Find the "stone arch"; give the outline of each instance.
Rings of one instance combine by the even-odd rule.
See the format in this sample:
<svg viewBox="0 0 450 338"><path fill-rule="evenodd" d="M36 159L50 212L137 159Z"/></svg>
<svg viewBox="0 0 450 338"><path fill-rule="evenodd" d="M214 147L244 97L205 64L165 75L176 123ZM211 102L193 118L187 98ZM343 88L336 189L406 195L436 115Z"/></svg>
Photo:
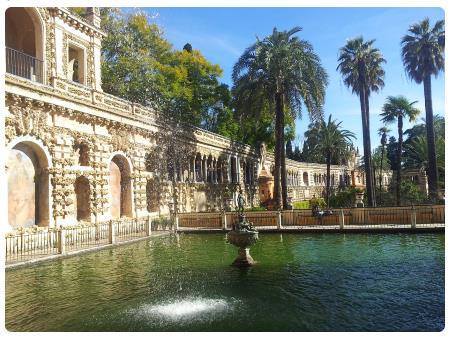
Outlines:
<svg viewBox="0 0 450 338"><path fill-rule="evenodd" d="M42 226L49 226L51 223L50 190L50 182L48 169L51 163L49 154L40 142L36 141L31 137L21 137L8 146L8 155L6 168L8 192L8 223L13 227L26 227L35 225Z"/></svg>
<svg viewBox="0 0 450 338"><path fill-rule="evenodd" d="M116 153L109 162L110 178L109 176L110 198L111 196L110 204L111 216L114 218L118 218L126 216L131 217L133 216L132 209L132 192L131 175L132 169L129 161L122 153Z"/></svg>
<svg viewBox="0 0 450 338"><path fill-rule="evenodd" d="M207 157L206 168L206 180L208 183L212 183L213 181L213 158L211 154Z"/></svg>
<svg viewBox="0 0 450 338"><path fill-rule="evenodd" d="M309 184L309 177L308 172L303 172L303 181L304 185L308 186Z"/></svg>
<svg viewBox="0 0 450 338"><path fill-rule="evenodd" d="M31 79L31 75L36 75L37 67L42 67L39 73L42 77L38 82L44 82L43 74L45 73L43 68L45 59L44 46L45 26L40 14L36 8L26 7L9 7L5 13L5 38L6 46L24 55L23 60L30 60L27 64L30 67L18 67L9 69L7 64L7 72ZM40 64L25 56L39 60L43 63ZM20 69L20 74L15 74Z"/></svg>
<svg viewBox="0 0 450 338"><path fill-rule="evenodd" d="M230 167L231 178L231 182L233 183L237 183L238 181L237 173L238 171L237 163L237 159L235 156L231 156L230 162L231 168Z"/></svg>
<svg viewBox="0 0 450 338"><path fill-rule="evenodd" d="M79 176L75 181L74 186L75 190L76 202L76 216L78 221L91 221L90 185L89 180L84 176Z"/></svg>
<svg viewBox="0 0 450 338"><path fill-rule="evenodd" d="M195 181L198 182L202 180L202 158L200 153L198 152L196 155L194 162L194 167Z"/></svg>

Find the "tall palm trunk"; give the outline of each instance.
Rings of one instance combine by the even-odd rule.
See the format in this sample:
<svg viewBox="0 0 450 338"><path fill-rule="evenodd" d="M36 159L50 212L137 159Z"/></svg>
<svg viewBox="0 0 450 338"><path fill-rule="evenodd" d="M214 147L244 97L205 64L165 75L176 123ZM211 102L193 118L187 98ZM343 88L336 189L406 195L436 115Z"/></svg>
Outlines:
<svg viewBox="0 0 450 338"><path fill-rule="evenodd" d="M379 198L381 202L382 183L383 166L383 162L385 149L385 145L383 143L382 145L381 153L380 168L379 185L380 189Z"/></svg>
<svg viewBox="0 0 450 338"><path fill-rule="evenodd" d="M280 180L281 158L282 153L281 149L282 145L282 134L280 134L280 130L281 130L280 126L282 122L282 109L281 94L276 92L275 97L276 112L275 125L275 157L274 180L274 197L276 210L281 208Z"/></svg>
<svg viewBox="0 0 450 338"><path fill-rule="evenodd" d="M331 175L330 171L331 165L331 154L328 152L326 159L327 170L326 185L326 199L327 207L331 206L330 205L329 203L330 195L330 187Z"/></svg>
<svg viewBox="0 0 450 338"><path fill-rule="evenodd" d="M434 123L432 103L431 88L431 78L430 74L427 74L424 79L424 93L425 99L426 121L427 140L428 150L428 168L427 173L428 177L429 193L431 200L434 201L437 199L438 186L438 176L435 143Z"/></svg>
<svg viewBox="0 0 450 338"><path fill-rule="evenodd" d="M370 132L369 104L369 93L368 88L364 87L365 118L363 120L363 138L365 163L368 159L367 165L365 166L366 176L366 187L368 199L368 204L373 207L376 206L374 177L374 173L372 163L371 147Z"/></svg>
<svg viewBox="0 0 450 338"><path fill-rule="evenodd" d="M281 170L281 182L282 202L282 208L286 210L288 206L287 197L288 199L287 186L286 163L286 155L285 138L284 127L285 123L284 119L283 98L280 94L281 98L281 106L280 123L279 127L280 127L281 143L280 147L281 153L281 164L280 162Z"/></svg>
<svg viewBox="0 0 450 338"><path fill-rule="evenodd" d="M401 193L400 195L401 179L401 157L402 153L403 133L403 116L399 114L398 119L398 137L397 158L396 179L396 200L397 206L400 206L400 201Z"/></svg>
<svg viewBox="0 0 450 338"><path fill-rule="evenodd" d="M366 190L368 201L369 206L374 206L373 200L372 177L371 173L372 169L371 160L370 137L369 128L368 117L366 105L368 102L365 92L365 82L362 71L360 71L359 82L360 80L360 91L359 91L361 111L362 124L363 136L364 158L365 173L366 183Z"/></svg>

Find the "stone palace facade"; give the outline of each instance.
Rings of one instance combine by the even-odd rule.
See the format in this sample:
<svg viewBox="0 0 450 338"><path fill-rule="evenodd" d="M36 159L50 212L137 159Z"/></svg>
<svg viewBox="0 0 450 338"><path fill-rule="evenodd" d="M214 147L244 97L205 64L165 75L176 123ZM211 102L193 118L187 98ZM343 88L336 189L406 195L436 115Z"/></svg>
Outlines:
<svg viewBox="0 0 450 338"><path fill-rule="evenodd" d="M238 188L244 192L248 206L256 206L273 195L273 154L266 153L264 146L259 149L231 141L224 137L192 126L170 127L154 110L104 93L101 86L101 40L105 36L100 27L100 17L97 8L89 8L86 20L79 18L64 8L9 8L5 15L6 35L5 132L6 176L8 212L4 221L12 228L32 226L68 226L83 222L98 222L121 217L139 217L156 213L165 214L175 209L179 212L217 210L232 207ZM322 194L325 186L326 165L321 164L303 163L287 160L289 195L295 201ZM364 186L364 175L355 168L355 160L350 166L332 166L332 186L345 185ZM386 173L386 184L391 175Z"/></svg>

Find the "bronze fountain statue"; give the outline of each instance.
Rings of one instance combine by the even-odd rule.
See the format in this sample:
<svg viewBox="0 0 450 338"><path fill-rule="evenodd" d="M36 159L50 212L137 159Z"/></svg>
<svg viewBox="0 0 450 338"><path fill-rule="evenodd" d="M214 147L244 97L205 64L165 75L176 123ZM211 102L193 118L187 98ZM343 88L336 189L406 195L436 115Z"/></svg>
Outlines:
<svg viewBox="0 0 450 338"><path fill-rule="evenodd" d="M232 229L227 235L227 241L232 244L239 248L238 252L238 256L232 264L232 265L240 267L246 267L254 265L256 263L250 255L249 251L250 246L254 244L258 239L258 231L253 227L252 223L247 220L244 213L244 208L245 200L240 189L237 199L237 203L238 221L232 225Z"/></svg>

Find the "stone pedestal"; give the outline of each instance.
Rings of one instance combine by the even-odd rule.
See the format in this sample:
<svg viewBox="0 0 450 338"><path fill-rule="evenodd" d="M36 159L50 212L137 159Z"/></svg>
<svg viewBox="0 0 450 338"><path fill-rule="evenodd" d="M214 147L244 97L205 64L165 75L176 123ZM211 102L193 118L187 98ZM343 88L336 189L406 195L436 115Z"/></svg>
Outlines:
<svg viewBox="0 0 450 338"><path fill-rule="evenodd" d="M238 256L231 265L241 267L248 267L253 265L256 263L251 256L249 252L250 246L254 244L258 239L258 231L240 230L234 230L227 233L227 241L232 244L238 247Z"/></svg>
<svg viewBox="0 0 450 338"><path fill-rule="evenodd" d="M233 266L242 267L248 267L253 265L256 263L249 253L250 249L248 248L239 248L238 252L238 256L234 261L232 264Z"/></svg>

